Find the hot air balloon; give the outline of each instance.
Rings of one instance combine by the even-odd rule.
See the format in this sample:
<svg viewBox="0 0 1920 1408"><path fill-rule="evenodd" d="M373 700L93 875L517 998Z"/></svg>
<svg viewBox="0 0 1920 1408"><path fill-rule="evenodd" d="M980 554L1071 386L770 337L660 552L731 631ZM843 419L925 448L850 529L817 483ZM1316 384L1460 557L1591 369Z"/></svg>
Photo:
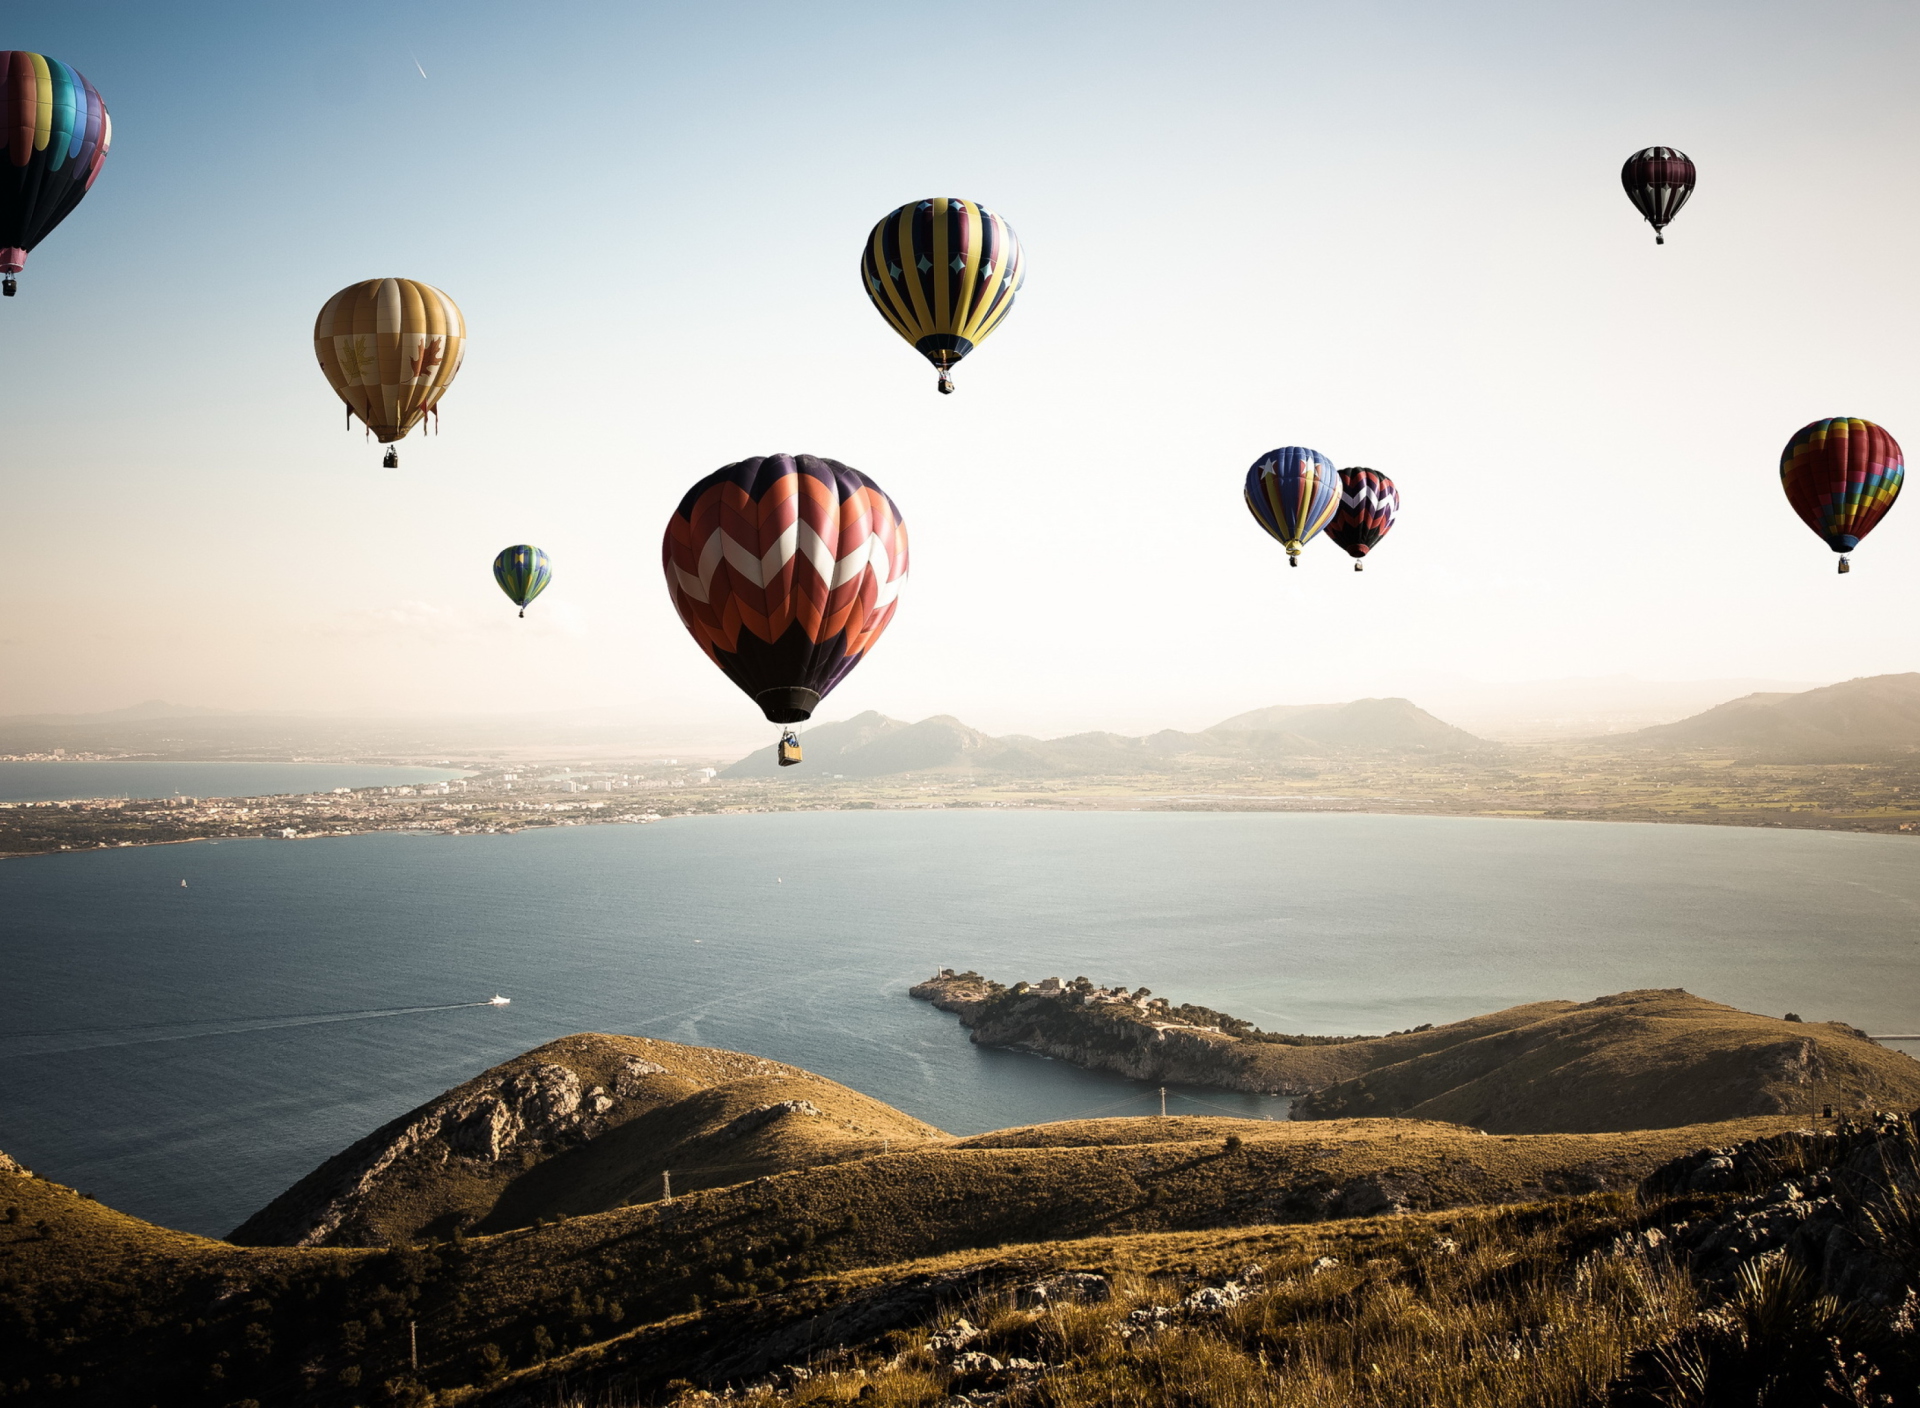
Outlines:
<svg viewBox="0 0 1920 1408"><path fill-rule="evenodd" d="M1693 192L1696 180L1696 167L1684 153L1670 147L1648 147L1628 158L1621 171L1622 184L1631 201L1656 231L1656 244L1664 244L1664 229L1675 217Z"/></svg>
<svg viewBox="0 0 1920 1408"><path fill-rule="evenodd" d="M1338 472L1341 488L1340 502L1325 530L1328 538L1355 559L1354 571L1363 571L1364 558L1392 527L1400 507L1400 496L1391 479L1368 467L1343 468Z"/></svg>
<svg viewBox="0 0 1920 1408"><path fill-rule="evenodd" d="M58 60L26 51L0 51L0 210L0 293L12 298L29 252L81 202L97 177L110 147L111 122L100 95L77 71Z"/></svg>
<svg viewBox="0 0 1920 1408"><path fill-rule="evenodd" d="M493 574L502 591L520 608L519 615L524 618L526 608L548 585L552 576L551 564L544 551L531 545L521 544L503 549L493 561Z"/></svg>
<svg viewBox="0 0 1920 1408"><path fill-rule="evenodd" d="M1290 567L1296 567L1302 546L1325 527L1340 504L1341 484L1337 469L1326 456L1305 447L1290 446L1271 451L1255 463L1246 475L1245 494L1247 505L1262 527L1286 548Z"/></svg>
<svg viewBox="0 0 1920 1408"><path fill-rule="evenodd" d="M1017 237L1004 220L976 203L958 198L932 198L898 208L875 225L861 259L862 281L871 300L895 331L939 369L938 391L947 395L954 390L950 370L991 334L1010 309L1025 277L1023 257Z"/></svg>
<svg viewBox="0 0 1920 1408"><path fill-rule="evenodd" d="M437 420L437 404L458 371L464 354L465 322L454 300L435 287L407 278L367 280L341 290L325 303L314 326L315 350L324 374L347 407L348 425L356 415L380 442L389 445L383 467L398 467L398 450L391 447L431 412Z"/></svg>
<svg viewBox="0 0 1920 1408"><path fill-rule="evenodd" d="M1898 496L1904 477L1903 453L1894 438L1880 426L1860 418L1844 417L1815 421L1794 434L1781 454L1780 473L1785 496L1804 522L1839 555L1838 572L1850 572L1848 555L1884 516Z"/></svg>
<svg viewBox="0 0 1920 1408"><path fill-rule="evenodd" d="M784 454L742 460L704 477L689 490L668 522L663 544L663 564L671 598L687 629L712 661L777 724L796 724L809 718L824 697L862 660L889 624L908 571L908 536L893 501L867 476L831 459ZM798 741L790 730L783 734L782 761L798 761Z"/></svg>

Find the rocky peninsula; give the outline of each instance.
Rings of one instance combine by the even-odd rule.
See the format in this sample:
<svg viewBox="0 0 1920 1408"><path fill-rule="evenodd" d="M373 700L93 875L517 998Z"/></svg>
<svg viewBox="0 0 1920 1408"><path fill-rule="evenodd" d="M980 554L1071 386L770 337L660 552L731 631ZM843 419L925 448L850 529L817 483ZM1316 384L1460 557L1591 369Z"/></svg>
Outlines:
<svg viewBox="0 0 1920 1408"><path fill-rule="evenodd" d="M1499 1133L1598 1132L1658 1128L1763 1115L1810 1115L1920 1100L1920 1061L1878 1045L1854 1026L1753 1015L1676 989L1627 991L1586 1002L1540 1001L1461 1021L1364 1038L1277 1034L1213 1009L1156 998L1148 988L1102 987L1083 977L1003 984L976 973L944 969L909 993L957 1016L977 1044L1020 1050L1141 1080L1295 1097L1293 1119L1384 1117L1443 1120Z"/></svg>

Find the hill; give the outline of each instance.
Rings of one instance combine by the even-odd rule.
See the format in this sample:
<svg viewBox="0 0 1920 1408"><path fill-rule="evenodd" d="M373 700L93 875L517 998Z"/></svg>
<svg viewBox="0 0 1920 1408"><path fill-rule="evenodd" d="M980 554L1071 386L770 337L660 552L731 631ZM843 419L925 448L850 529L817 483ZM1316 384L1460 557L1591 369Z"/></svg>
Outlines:
<svg viewBox="0 0 1920 1408"><path fill-rule="evenodd" d="M1837 1107L1920 1103L1920 1064L1844 1024L1791 1022L1744 1012L1676 990L1642 990L1581 1002L1535 1002L1467 1020L1374 1038L1331 1038L1267 1033L1227 1014L1087 982L1004 985L947 969L910 992L958 1015L976 1043L1019 1049L1144 1080L1178 1082L1300 1097L1293 1119L1364 1115L1440 1119L1506 1134L1644 1129Z"/></svg>
<svg viewBox="0 0 1920 1408"><path fill-rule="evenodd" d="M940 1132L864 1095L795 1067L735 1053L634 1037L582 1034L555 1041L503 1063L390 1122L326 1162L236 1229L230 1240L243 1245L380 1246L469 1232L496 1232L659 1197L668 1172L678 1193L945 1138Z"/></svg>
<svg viewBox="0 0 1920 1408"><path fill-rule="evenodd" d="M1018 735L994 738L944 714L909 724L872 712L807 730L802 741L812 773L867 778L925 771L960 772L1010 778L1057 778L1120 773L1165 772L1185 758L1260 758L1339 755L1358 752L1457 753L1489 747L1483 740L1431 716L1405 699L1372 699L1324 706L1279 706L1238 715L1197 734L1166 730L1140 738L1094 731L1047 740ZM749 755L721 773L728 779L782 775L773 746Z"/></svg>
<svg viewBox="0 0 1920 1408"><path fill-rule="evenodd" d="M1169 1401L1149 1385L1162 1370L1184 1376L1193 1404L1316 1402L1254 1392L1270 1382L1330 1393L1311 1344L1344 1362L1359 1345L1376 1374L1513 1372L1527 1396L1434 1395L1399 1377L1397 1402L1594 1402L1538 1394L1544 1381L1599 1388L1632 1371L1635 1354L1683 1331L1699 1295L1671 1263L1658 1271L1621 1253L1686 1236L1709 1253L1720 1225L1762 1250L1802 1225L1723 1205L1792 1171L1814 1190L1819 1167L1886 1167L1884 1124L1792 1143L1793 1120L1772 1119L1625 1135L1492 1136L1429 1121L1341 1120L1304 1124L1225 1119L1081 1121L916 1146L501 1233L382 1248L238 1247L154 1228L0 1159L0 1402L94 1404L507 1404L696 1402L694 1384L767 1401L799 1386L808 1400L923 1404L962 1389L993 1397L1047 1365L1056 1404ZM712 1051L713 1074L730 1076L757 1058ZM1821 1270L1856 1295L1858 1259ZM1809 1229L1827 1233L1824 1196L1806 1205ZM1266 1355L1291 1367L1273 1380Z"/></svg>
<svg viewBox="0 0 1920 1408"><path fill-rule="evenodd" d="M1736 699L1679 722L1643 729L1615 740L1620 745L1729 750L1773 762L1823 763L1880 761L1920 752L1920 672L1860 678L1800 693L1758 693Z"/></svg>

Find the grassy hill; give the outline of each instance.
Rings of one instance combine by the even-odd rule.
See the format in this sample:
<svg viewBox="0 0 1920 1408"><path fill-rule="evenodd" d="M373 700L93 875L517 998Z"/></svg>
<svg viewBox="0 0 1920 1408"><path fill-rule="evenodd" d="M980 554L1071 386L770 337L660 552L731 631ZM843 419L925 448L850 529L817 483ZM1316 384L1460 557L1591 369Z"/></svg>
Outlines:
<svg viewBox="0 0 1920 1408"><path fill-rule="evenodd" d="M1920 672L1860 678L1800 693L1749 694L1679 722L1636 731L1615 741L1620 745L1729 750L1773 762L1821 763L1878 761L1920 753Z"/></svg>
<svg viewBox="0 0 1920 1408"><path fill-rule="evenodd" d="M1770 1114L1806 1114L1829 1104L1842 1108L1920 1103L1920 1064L1844 1024L1791 1022L1740 1011L1678 990L1639 990L1585 1002L1549 1001L1382 1037L1337 1039L1263 1032L1231 1015L1076 980L1057 991L947 972L910 990L959 1016L977 1043L1020 1049L1137 1079L1296 1095L1293 1119L1382 1115L1444 1120L1503 1133L1645 1129Z"/></svg>
<svg viewBox="0 0 1920 1408"><path fill-rule="evenodd" d="M795 1067L735 1053L634 1037L582 1033L546 1045L503 1063L380 1128L329 1160L238 1228L231 1239L240 1244L375 1246L471 1231L494 1232L658 1196L668 1171L678 1192L944 1138L941 1132L864 1095Z"/></svg>
<svg viewBox="0 0 1920 1408"><path fill-rule="evenodd" d="M909 724L869 711L849 719L808 729L803 740L809 767L850 778L871 778L911 772L960 771L1010 778L1057 778L1164 771L1184 757L1216 759L1338 755L1357 752L1459 753L1491 746L1402 699L1370 699L1323 706L1279 706L1238 715L1197 734L1168 730L1140 738L1097 731L1045 740L1019 735L993 738L949 716L936 716ZM783 776L772 746L749 755L722 772L727 779Z"/></svg>
<svg viewBox="0 0 1920 1408"><path fill-rule="evenodd" d="M1332 1119L1301 1123L1208 1118L1071 1121L955 1140L807 1072L735 1053L590 1034L555 1042L485 1073L349 1149L247 1226L311 1237L317 1207L339 1228L425 1226L436 1207L485 1208L477 1223L541 1218L497 1233L395 1234L391 1247L238 1246L153 1228L0 1158L0 1404L506 1405L692 1403L691 1388L770 1379L754 1401L845 1402L868 1388L882 1404L941 1404L955 1390L1002 1393L1036 1370L1005 1367L1016 1358L1052 1365L1053 1404L1305 1402L1302 1386L1350 1395L1374 1373L1384 1402L1589 1403L1652 1346L1685 1331L1699 1294L1680 1267L1610 1261L1648 1225L1703 1227L1697 1189L1766 1187L1850 1152L1830 1136L1794 1141L1795 1116L1623 1133L1492 1135L1435 1120ZM681 1156L754 1138L754 1158L707 1169L716 1184L659 1198L648 1171L663 1148ZM581 1081L581 1110L629 1078L601 1129L549 1137L534 1117L555 1110L556 1067ZM475 1112L516 1111L528 1135L490 1113L484 1128L540 1157L497 1183L468 1166ZM959 1313L978 1321L977 1362L929 1337ZM1063 1310L1040 1303L1035 1283L1066 1273ZM1422 1397L1420 1373L1461 1386L1459 1396ZM801 1092L822 1111L765 1113ZM1695 1150L1766 1149L1706 1162ZM1664 1190L1656 1208L1633 1200L1639 1186ZM339 1192L351 1174L365 1208Z"/></svg>

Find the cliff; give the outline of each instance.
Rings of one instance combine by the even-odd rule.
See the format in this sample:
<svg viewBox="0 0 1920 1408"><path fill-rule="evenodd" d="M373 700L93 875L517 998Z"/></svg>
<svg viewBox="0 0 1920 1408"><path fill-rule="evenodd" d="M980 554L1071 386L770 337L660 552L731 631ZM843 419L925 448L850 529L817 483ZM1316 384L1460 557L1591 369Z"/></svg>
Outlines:
<svg viewBox="0 0 1920 1408"><path fill-rule="evenodd" d="M1849 1109L1920 1101L1920 1062L1880 1046L1847 1024L1790 1022L1747 1013L1676 990L1640 990L1592 1000L1531 1003L1455 1023L1362 1039L1268 1034L1227 1015L1079 980L1005 986L977 974L945 970L909 992L959 1017L976 1043L1026 1051L1138 1079L1298 1097L1292 1118L1393 1117L1441 1120L1501 1133L1594 1132L1671 1127L1763 1115L1808 1114L1827 1106Z"/></svg>

